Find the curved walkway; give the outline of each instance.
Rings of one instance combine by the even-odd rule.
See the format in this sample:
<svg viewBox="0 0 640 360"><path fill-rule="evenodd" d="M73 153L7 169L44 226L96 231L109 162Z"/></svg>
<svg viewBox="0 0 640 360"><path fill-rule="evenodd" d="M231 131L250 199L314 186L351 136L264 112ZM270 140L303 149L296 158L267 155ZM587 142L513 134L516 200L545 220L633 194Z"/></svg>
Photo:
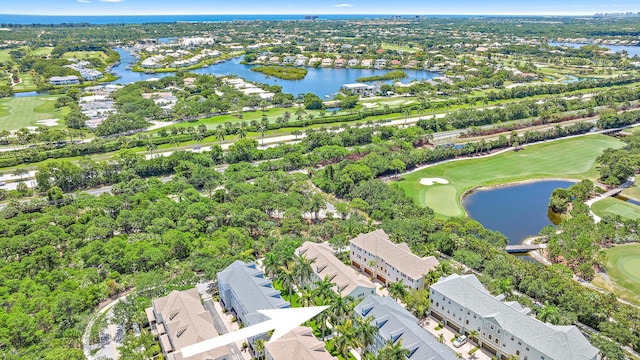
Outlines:
<svg viewBox="0 0 640 360"><path fill-rule="evenodd" d="M131 292L127 292L116 299L102 308L97 313L93 314L87 325L83 334L82 340L83 346L83 350L85 358L89 360L94 360L94 356L91 354L92 352L90 341L90 336L91 330L95 322L100 316L106 312L110 311L115 305L127 297ZM114 349L114 353L117 359L117 351L118 350Z"/></svg>

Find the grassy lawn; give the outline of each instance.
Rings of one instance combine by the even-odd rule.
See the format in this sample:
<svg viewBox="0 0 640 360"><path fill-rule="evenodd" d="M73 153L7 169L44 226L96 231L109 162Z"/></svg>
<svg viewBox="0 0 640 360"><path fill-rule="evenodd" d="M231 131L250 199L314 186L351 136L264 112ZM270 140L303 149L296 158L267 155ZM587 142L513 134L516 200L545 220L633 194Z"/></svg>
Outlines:
<svg viewBox="0 0 640 360"><path fill-rule="evenodd" d="M605 250L607 257L607 268L608 274L611 280L617 287L621 288L620 293L637 302L640 300L640 244L629 244L625 245L619 245L609 249Z"/></svg>
<svg viewBox="0 0 640 360"><path fill-rule="evenodd" d="M382 43L381 48L387 50L403 51L404 52L413 53L421 51L421 49L417 47L415 47L411 48L411 47L392 44L386 43Z"/></svg>
<svg viewBox="0 0 640 360"><path fill-rule="evenodd" d="M640 207L631 203L618 199L611 197L604 199L597 202L592 205L592 211L597 215L601 217L608 214L614 215L618 215L624 218L633 219L640 219Z"/></svg>
<svg viewBox="0 0 640 360"><path fill-rule="evenodd" d="M281 292L281 295L284 300L290 302L292 308L299 307L301 307L299 301L299 297L295 290L292 291L292 299L289 298L288 291L282 286L282 282L278 280L274 280L276 281L273 281L273 287Z"/></svg>
<svg viewBox="0 0 640 360"><path fill-rule="evenodd" d="M59 95L42 95L44 96L24 97L17 97L0 99L0 130L16 130L28 126L38 126L37 121L47 119L62 119L68 111L68 108L58 109L54 107L56 100Z"/></svg>
<svg viewBox="0 0 640 360"><path fill-rule="evenodd" d="M396 183L420 205L431 207L436 213L447 216L464 216L464 211L459 201L463 192L476 186L494 185L530 179L551 178L568 178L573 179L594 178L598 175L594 163L597 156L605 149L622 147L623 143L614 138L602 135L589 135L530 146L519 152L507 152L493 157L455 161L427 168L404 176ZM445 178L450 184L437 184L426 186L420 184L420 178Z"/></svg>
<svg viewBox="0 0 640 360"><path fill-rule="evenodd" d="M102 51L73 51L71 52L67 52L63 54L63 58L67 59L71 58L75 58L79 60L83 60L91 58L99 58L106 59L107 55Z"/></svg>

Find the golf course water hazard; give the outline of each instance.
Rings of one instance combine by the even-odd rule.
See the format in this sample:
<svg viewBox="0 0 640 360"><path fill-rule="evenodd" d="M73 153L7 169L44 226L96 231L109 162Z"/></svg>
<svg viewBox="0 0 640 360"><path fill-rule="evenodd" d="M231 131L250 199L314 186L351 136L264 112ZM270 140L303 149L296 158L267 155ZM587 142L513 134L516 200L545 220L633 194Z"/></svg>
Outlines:
<svg viewBox="0 0 640 360"><path fill-rule="evenodd" d="M509 240L510 245L520 244L526 237L536 236L543 227L554 224L549 217L548 204L551 193L556 188L567 188L575 182L556 180L546 180L478 190L468 195L462 200L462 204L470 217L478 221L486 228L503 233Z"/></svg>

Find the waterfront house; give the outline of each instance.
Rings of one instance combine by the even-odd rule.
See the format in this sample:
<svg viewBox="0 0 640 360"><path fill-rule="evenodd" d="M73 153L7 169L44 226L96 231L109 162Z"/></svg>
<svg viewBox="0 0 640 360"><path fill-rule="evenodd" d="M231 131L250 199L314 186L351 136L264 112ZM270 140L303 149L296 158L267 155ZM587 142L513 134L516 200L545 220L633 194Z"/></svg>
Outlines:
<svg viewBox="0 0 640 360"><path fill-rule="evenodd" d="M318 340L313 334L313 330L308 327L299 326L279 339L269 343L265 347L265 358L268 360L290 360L294 359L305 360L337 360L337 358L332 356L327 350L323 341Z"/></svg>

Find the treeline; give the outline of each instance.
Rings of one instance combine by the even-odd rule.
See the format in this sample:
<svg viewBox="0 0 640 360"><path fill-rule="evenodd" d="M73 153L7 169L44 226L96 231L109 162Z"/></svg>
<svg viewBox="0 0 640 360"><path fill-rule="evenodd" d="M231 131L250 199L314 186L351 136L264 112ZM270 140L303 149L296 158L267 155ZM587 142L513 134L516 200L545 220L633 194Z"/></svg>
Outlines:
<svg viewBox="0 0 640 360"><path fill-rule="evenodd" d="M408 76L404 71L400 70L395 70L386 73L382 75L378 75L366 77L361 77L356 79L356 81L361 82L383 81L390 80L395 80L402 79L408 77Z"/></svg>
<svg viewBox="0 0 640 360"><path fill-rule="evenodd" d="M606 149L596 160L599 166L600 180L603 183L612 186L616 186L625 182L635 175L640 169L640 134L633 134L622 138L626 145L621 149ZM635 114L640 115L640 111Z"/></svg>

